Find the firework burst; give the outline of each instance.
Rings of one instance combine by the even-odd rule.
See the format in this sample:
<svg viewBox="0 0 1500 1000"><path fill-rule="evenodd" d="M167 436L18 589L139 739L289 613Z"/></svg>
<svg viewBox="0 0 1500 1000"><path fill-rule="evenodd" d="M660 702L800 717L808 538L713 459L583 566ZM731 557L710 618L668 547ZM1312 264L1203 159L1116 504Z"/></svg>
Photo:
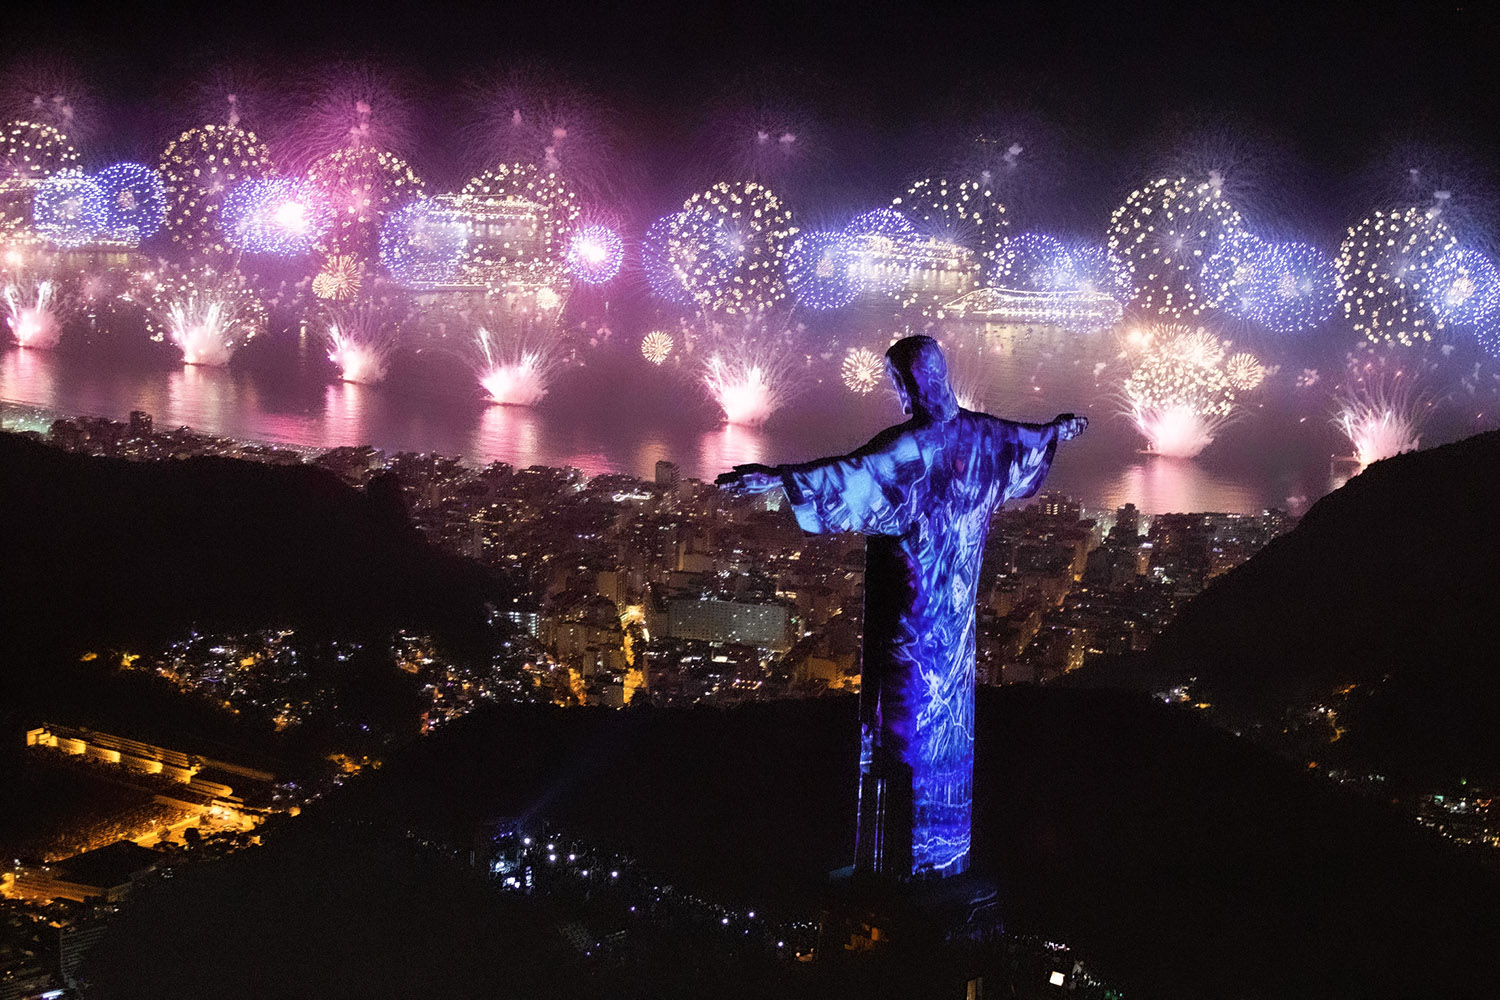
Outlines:
<svg viewBox="0 0 1500 1000"><path fill-rule="evenodd" d="M7 324L20 346L28 348L49 348L55 346L61 338L60 305L55 283L51 279L35 280L23 278L6 284L3 290Z"/></svg>
<svg viewBox="0 0 1500 1000"><path fill-rule="evenodd" d="M352 62L326 67L304 82L303 108L287 134L285 144L278 147L279 159L295 172L310 171L314 163L340 150L383 150L402 153L413 148L418 116L416 107L408 95L412 89L400 73L366 62Z"/></svg>
<svg viewBox="0 0 1500 1000"><path fill-rule="evenodd" d="M133 247L155 235L163 227L168 211L166 191L161 176L157 171L138 163L120 162L106 168L94 177L104 196L104 234L108 241L122 246Z"/></svg>
<svg viewBox="0 0 1500 1000"><path fill-rule="evenodd" d="M691 305L692 296L682 273L678 271L677 262L683 258L684 251L680 249L674 255L673 234L683 227L682 213L674 213L651 222L643 235L640 248L642 268L652 293L662 300L678 305Z"/></svg>
<svg viewBox="0 0 1500 1000"><path fill-rule="evenodd" d="M658 330L647 333L642 339L641 348L642 356L649 362L658 366L663 365L669 357L674 347L674 341L672 336L664 331Z"/></svg>
<svg viewBox="0 0 1500 1000"><path fill-rule="evenodd" d="M1224 367L1225 373L1235 388L1241 391L1249 391L1258 387L1266 378L1266 370L1263 364L1253 355L1247 352L1240 352L1228 358Z"/></svg>
<svg viewBox="0 0 1500 1000"><path fill-rule="evenodd" d="M845 385L850 391L860 395L868 395L886 381L884 358L866 348L851 348L846 354L841 367L841 377Z"/></svg>
<svg viewBox="0 0 1500 1000"><path fill-rule="evenodd" d="M716 176L728 173L737 178L780 187L792 185L827 148L826 132L814 109L792 91L809 92L809 88L827 88L826 81L806 79L789 88L788 76L806 76L806 69L800 68L764 68L739 75L733 79L707 112L707 123L697 139L705 165Z"/></svg>
<svg viewBox="0 0 1500 1000"><path fill-rule="evenodd" d="M1169 327L1152 331L1147 349L1125 380L1123 391L1128 404L1127 412L1148 442L1149 450L1160 455L1192 458L1214 441L1217 432L1234 416L1239 387L1224 361L1224 345L1208 331ZM1247 377L1250 363L1259 364L1250 355L1237 355L1236 370L1242 378Z"/></svg>
<svg viewBox="0 0 1500 1000"><path fill-rule="evenodd" d="M756 312L780 301L787 294L783 278L787 249L796 232L791 215L772 191L754 182L735 184L722 182L689 198L680 212L670 218L666 260L696 304L705 309L732 315Z"/></svg>
<svg viewBox="0 0 1500 1000"><path fill-rule="evenodd" d="M1430 273L1429 300L1433 310L1445 323L1468 325L1480 322L1500 308L1500 273L1488 257L1476 251L1455 248L1443 253L1433 265Z"/></svg>
<svg viewBox="0 0 1500 1000"><path fill-rule="evenodd" d="M805 232L794 238L787 255L785 268L787 284L796 302L817 311L840 309L852 303L859 294L860 284L853 276L854 264L851 241L843 232Z"/></svg>
<svg viewBox="0 0 1500 1000"><path fill-rule="evenodd" d="M492 73L472 83L465 94L470 122L464 131L465 137L486 163L525 164L546 173L556 173L584 191L598 193L609 191L618 173L618 160L612 155L616 145L611 111L600 97L572 84L547 67L533 65Z"/></svg>
<svg viewBox="0 0 1500 1000"><path fill-rule="evenodd" d="M92 93L73 59L66 55L34 51L31 55L15 60L0 76L0 114L44 124L77 137L88 139L99 119Z"/></svg>
<svg viewBox="0 0 1500 1000"><path fill-rule="evenodd" d="M1354 329L1373 343L1398 343L1404 346L1431 341L1433 332L1442 328L1443 320L1432 311L1425 298L1435 263L1457 243L1451 231L1433 211L1416 208L1388 212L1377 211L1351 229L1341 246L1336 265L1343 283L1344 314Z"/></svg>
<svg viewBox="0 0 1500 1000"><path fill-rule="evenodd" d="M225 366L237 349L266 328L267 309L239 272L208 269L180 271L163 267L153 286L139 298L147 312L147 324L154 341L169 340L181 350L184 365Z"/></svg>
<svg viewBox="0 0 1500 1000"><path fill-rule="evenodd" d="M988 257L1009 225L1005 208L991 188L977 181L963 180L955 181L944 178L926 178L913 183L904 195L894 199L892 207L904 214L922 237L963 248L976 256Z"/></svg>
<svg viewBox="0 0 1500 1000"><path fill-rule="evenodd" d="M1036 232L1026 232L1002 239L994 249L995 267L991 275L991 284L996 287L1032 291L1063 291L1069 276L1070 266L1068 250L1061 241L1047 234Z"/></svg>
<svg viewBox="0 0 1500 1000"><path fill-rule="evenodd" d="M904 240L917 238L916 230L908 219L900 212L890 208L880 208L863 212L853 218L844 228L844 233L852 238L869 237L878 237L890 240Z"/></svg>
<svg viewBox="0 0 1500 1000"><path fill-rule="evenodd" d="M718 335L719 344L705 355L702 373L703 384L729 424L758 427L794 397L805 381L806 358L795 350L791 330L773 334L774 325L764 319L751 319L733 336Z"/></svg>
<svg viewBox="0 0 1500 1000"><path fill-rule="evenodd" d="M288 257L308 255L334 224L334 212L322 191L307 181L295 178L258 178L240 182L224 199L220 216L226 242L243 252Z"/></svg>
<svg viewBox="0 0 1500 1000"><path fill-rule="evenodd" d="M548 394L553 377L563 365L562 357L554 345L545 339L528 336L512 324L496 325L496 334L482 326L475 335L477 353L474 367L477 380L490 401L504 405L535 406Z"/></svg>
<svg viewBox="0 0 1500 1000"><path fill-rule="evenodd" d="M586 225L577 229L570 237L565 258L569 270L579 282L590 285L607 283L618 274L624 257L624 243L620 236L612 230L602 225Z"/></svg>
<svg viewBox="0 0 1500 1000"><path fill-rule="evenodd" d="M1107 295L1122 305L1130 300L1132 292L1132 273L1128 264L1106 248L1088 243L1072 243L1067 246L1065 269L1057 278L1062 290L1078 293Z"/></svg>
<svg viewBox="0 0 1500 1000"><path fill-rule="evenodd" d="M455 280L469 243L470 227L462 213L437 200L420 199L411 201L390 215L383 223L380 233L380 261L391 275L409 287L436 286Z"/></svg>
<svg viewBox="0 0 1500 1000"><path fill-rule="evenodd" d="M1419 448L1421 423L1431 403L1421 391L1422 376L1432 368L1413 358L1405 358L1398 364L1394 359L1367 351L1349 356L1345 385L1335 395L1337 413L1333 422L1349 441L1355 458L1361 466Z"/></svg>
<svg viewBox="0 0 1500 1000"><path fill-rule="evenodd" d="M408 203L422 196L425 185L408 164L395 154L362 144L337 150L316 161L307 171L307 178L334 209L333 225L321 243L325 252L371 260L378 257L380 230L386 219Z"/></svg>
<svg viewBox="0 0 1500 1000"><path fill-rule="evenodd" d="M1304 243L1289 242L1261 245L1247 262L1247 273L1243 281L1230 291L1229 304L1233 313L1273 333L1282 334L1303 333L1324 326L1336 312L1343 283L1334 261L1320 249Z"/></svg>
<svg viewBox="0 0 1500 1000"><path fill-rule="evenodd" d="M364 269L362 263L353 257L345 255L334 255L327 258L319 272L312 280L312 292L316 297L336 302L346 302L352 299L358 291L362 282Z"/></svg>
<svg viewBox="0 0 1500 1000"><path fill-rule="evenodd" d="M751 426L760 426L782 405L779 390L766 367L729 356L715 354L708 359L705 369L704 380L710 394L721 409L728 423Z"/></svg>
<svg viewBox="0 0 1500 1000"><path fill-rule="evenodd" d="M1212 180L1195 183L1184 177L1175 179L1163 178L1131 193L1111 217L1109 249L1133 267L1136 302L1145 312L1176 319L1198 315L1218 305L1224 296L1223 283L1204 280L1204 264L1241 230L1241 218Z"/></svg>
<svg viewBox="0 0 1500 1000"><path fill-rule="evenodd" d="M0 129L0 181L7 189L32 186L59 171L78 167L79 157L66 134L51 125L30 121L20 120L11 122Z"/></svg>
<svg viewBox="0 0 1500 1000"><path fill-rule="evenodd" d="M14 121L0 128L0 234L9 242L33 242L31 202L33 193L49 178L62 171L77 170L78 155L66 135L49 125L28 121Z"/></svg>
<svg viewBox="0 0 1500 1000"><path fill-rule="evenodd" d="M80 247L92 242L103 235L105 219L105 194L93 179L79 172L70 170L57 173L41 182L36 189L32 206L33 222L36 233L45 241L55 246L68 249Z"/></svg>
<svg viewBox="0 0 1500 1000"><path fill-rule="evenodd" d="M469 222L472 239L462 269L474 279L494 290L511 287L558 287L566 280L565 259L569 241L580 220L578 196L559 174L527 163L503 164L469 181L450 204Z"/></svg>
<svg viewBox="0 0 1500 1000"><path fill-rule="evenodd" d="M1489 158L1456 144L1433 142L1430 137L1396 134L1387 136L1355 180L1362 197L1360 203L1393 206L1421 206L1424 212L1441 219L1463 244L1484 245L1500 224L1500 216L1493 179L1493 165Z"/></svg>
<svg viewBox="0 0 1500 1000"><path fill-rule="evenodd" d="M165 227L173 242L189 250L210 253L226 253L228 249L223 241L220 216L225 197L243 181L270 177L273 171L269 149L254 134L234 126L210 124L183 132L165 148L159 160L167 207Z"/></svg>
<svg viewBox="0 0 1500 1000"><path fill-rule="evenodd" d="M396 346L398 328L389 310L378 304L367 303L358 306L330 309L326 334L329 342L328 358L339 369L341 379L346 382L371 384L384 380L389 360Z"/></svg>

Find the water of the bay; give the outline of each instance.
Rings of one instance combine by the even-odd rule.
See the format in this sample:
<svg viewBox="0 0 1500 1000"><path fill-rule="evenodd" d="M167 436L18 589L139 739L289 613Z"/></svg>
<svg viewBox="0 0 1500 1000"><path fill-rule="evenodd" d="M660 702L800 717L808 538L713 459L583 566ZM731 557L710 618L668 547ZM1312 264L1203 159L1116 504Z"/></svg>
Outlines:
<svg viewBox="0 0 1500 1000"><path fill-rule="evenodd" d="M132 409L149 411L159 429L186 426L210 435L311 448L369 444L387 451L429 451L474 462L574 466L591 475L615 471L650 479L659 460L675 461L685 476L708 479L737 463L797 461L849 450L902 417L889 390L855 396L838 379L840 352L808 358L799 393L761 427L726 426L687 365L657 368L644 362L631 344L605 345L556 377L549 395L534 409L487 404L470 373L451 351L415 349L398 354L389 379L375 386L337 382L317 345L306 340L273 349L248 350L228 368L183 367L162 356L6 349L0 352L0 394L7 428L42 426L54 416L100 416L123 420ZM1042 421L1064 411L1090 415L1089 433L1062 449L1047 487L1071 495L1091 510L1110 510L1129 501L1148 513L1179 511L1255 512L1274 506L1298 512L1343 481L1330 469L1330 455L1347 448L1330 425L1326 403L1269 388L1195 460L1142 454L1143 441L1121 410L1106 358L1051 349L1045 338L1003 343L966 367L959 358L957 383L979 393L978 408L1017 420Z"/></svg>

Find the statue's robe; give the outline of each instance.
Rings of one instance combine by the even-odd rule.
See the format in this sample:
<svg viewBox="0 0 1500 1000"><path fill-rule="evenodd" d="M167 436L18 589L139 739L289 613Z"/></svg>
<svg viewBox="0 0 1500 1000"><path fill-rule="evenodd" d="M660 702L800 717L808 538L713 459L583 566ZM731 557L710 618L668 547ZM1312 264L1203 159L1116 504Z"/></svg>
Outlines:
<svg viewBox="0 0 1500 1000"><path fill-rule="evenodd" d="M939 422L920 417L886 430L849 455L778 468L799 525L811 534L851 531L867 534L862 674L860 775L855 870L903 877L924 873L950 875L965 871L969 862L973 784L976 596L985 541L993 511L1005 501L1033 496L1047 475L1056 447L1057 435L1051 426L1019 424L961 409L951 421Z"/></svg>

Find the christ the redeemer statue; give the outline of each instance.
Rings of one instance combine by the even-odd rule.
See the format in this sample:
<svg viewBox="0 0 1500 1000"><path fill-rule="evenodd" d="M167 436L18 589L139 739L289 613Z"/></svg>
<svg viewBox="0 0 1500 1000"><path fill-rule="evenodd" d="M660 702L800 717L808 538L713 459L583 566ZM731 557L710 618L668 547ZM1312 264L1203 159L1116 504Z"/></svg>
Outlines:
<svg viewBox="0 0 1500 1000"><path fill-rule="evenodd" d="M958 875L969 864L974 750L975 606L983 551L992 512L1005 501L1032 496L1045 480L1058 442L1078 436L1087 419L1064 413L1048 424L1015 423L960 408L948 381L944 356L933 339L915 335L898 341L886 353L886 366L909 420L882 432L849 455L774 467L744 464L717 478L719 486L744 495L784 488L800 527L811 533L855 531L868 536L862 668L860 773L854 872L897 877Z"/></svg>

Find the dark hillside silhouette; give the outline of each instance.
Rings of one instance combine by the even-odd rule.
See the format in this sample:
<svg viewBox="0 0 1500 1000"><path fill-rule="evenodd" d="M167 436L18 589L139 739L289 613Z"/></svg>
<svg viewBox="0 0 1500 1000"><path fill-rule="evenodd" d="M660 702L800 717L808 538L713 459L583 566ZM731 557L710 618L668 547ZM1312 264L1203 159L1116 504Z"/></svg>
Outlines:
<svg viewBox="0 0 1500 1000"><path fill-rule="evenodd" d="M1493 737L1500 710L1500 658L1493 633L1500 611L1500 432L1491 432L1447 445L1378 462L1312 507L1295 529L1210 586L1189 604L1143 658L1083 670L1077 682L1161 690L1196 676L1194 693L1234 726L1279 725L1285 709L1327 701L1334 690L1355 683L1338 716L1347 734L1336 746L1339 754L1385 774L1425 779L1500 778L1500 742Z"/></svg>
<svg viewBox="0 0 1500 1000"><path fill-rule="evenodd" d="M306 466L280 467L212 457L142 464L66 453L14 434L0 435L0 540L7 572L0 574L0 601L8 622L0 643L13 650L80 649L96 642L120 643L175 636L190 624L209 630L285 625L348 635L406 627L434 631L459 641L473 640L482 629L486 580L480 568L429 546L412 528L393 488L352 489L325 471Z"/></svg>
<svg viewBox="0 0 1500 1000"><path fill-rule="evenodd" d="M1000 882L1008 927L1054 936L1088 954L1128 993L1166 998L1490 996L1500 979L1500 885L1434 834L1183 713L1125 693L1015 688L980 692L975 867ZM744 905L817 907L826 870L848 862L853 816L855 736L853 699L838 698L719 711L650 710L615 712L501 705L441 731L298 819L334 844L350 829L406 830L467 844L476 821L499 815L533 816L598 844L627 850L668 882ZM217 949L163 949L161 980L218 978L235 951L267 946L270 920L222 926ZM172 905L195 912L233 912L229 890L187 890Z"/></svg>

